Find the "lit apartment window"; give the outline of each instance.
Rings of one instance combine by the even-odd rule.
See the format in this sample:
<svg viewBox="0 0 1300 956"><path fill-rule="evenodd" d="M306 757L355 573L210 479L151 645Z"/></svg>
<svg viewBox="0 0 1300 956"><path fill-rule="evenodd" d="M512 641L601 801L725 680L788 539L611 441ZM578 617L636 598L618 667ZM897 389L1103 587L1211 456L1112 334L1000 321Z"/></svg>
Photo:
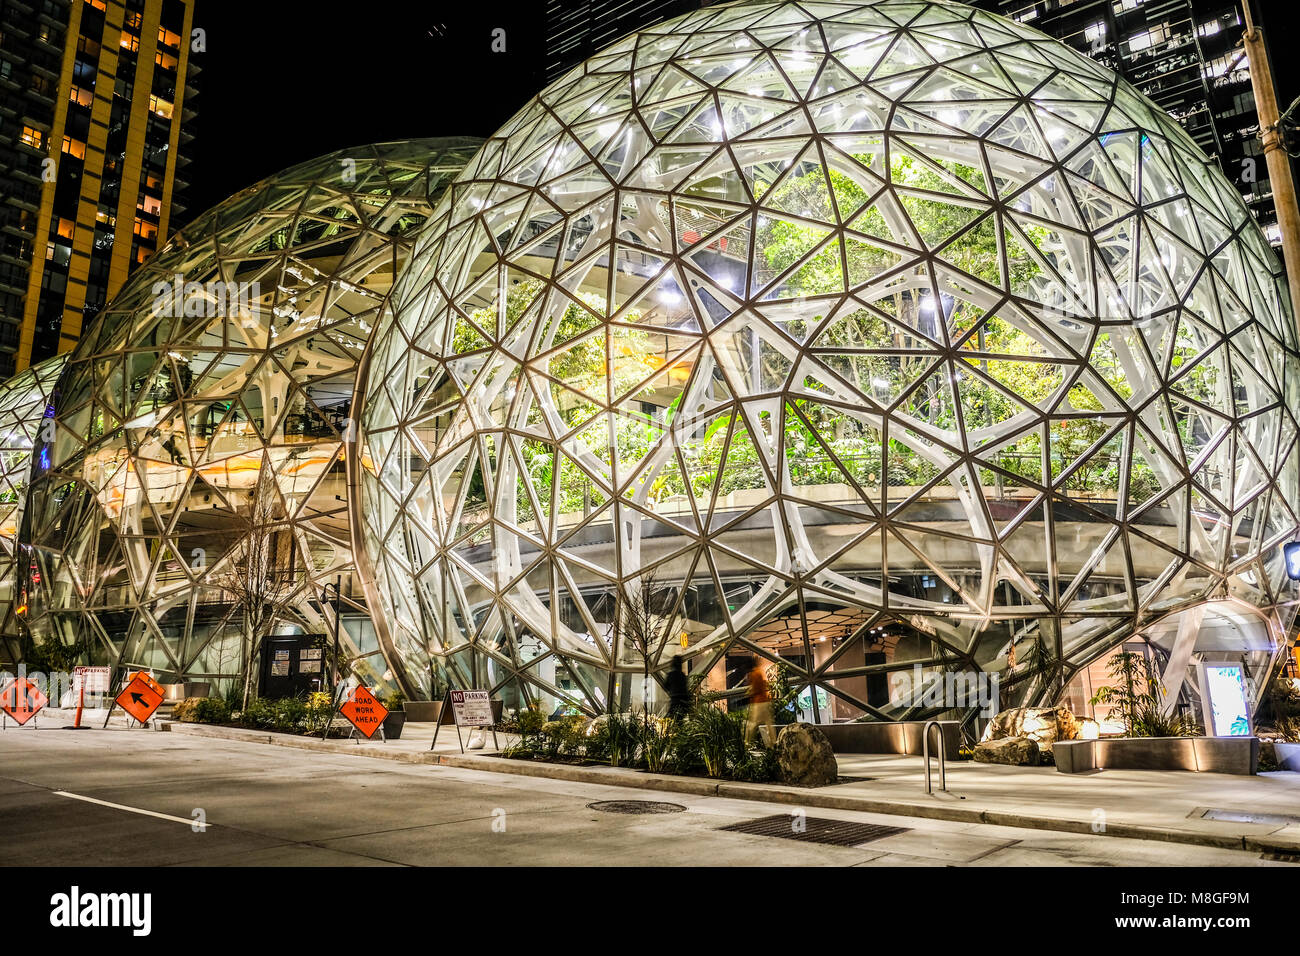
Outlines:
<svg viewBox="0 0 1300 956"><path fill-rule="evenodd" d="M1137 9L1141 4L1143 0L1117 0L1113 5L1113 12L1118 15L1128 11Z"/></svg>
<svg viewBox="0 0 1300 956"><path fill-rule="evenodd" d="M46 135L43 131L24 125L21 136L21 141L27 145L37 149L45 149Z"/></svg>
<svg viewBox="0 0 1300 956"><path fill-rule="evenodd" d="M1106 23L1099 21L1088 25L1084 29L1084 37L1086 42L1091 46L1095 46L1103 42L1106 34Z"/></svg>
<svg viewBox="0 0 1300 956"><path fill-rule="evenodd" d="M63 140L62 152L75 158L84 160L86 147L85 143L70 136L65 136Z"/></svg>
<svg viewBox="0 0 1300 956"><path fill-rule="evenodd" d="M150 111L166 119L171 120L173 113L173 103L160 98L156 95L151 95L149 105Z"/></svg>
<svg viewBox="0 0 1300 956"><path fill-rule="evenodd" d="M134 34L123 32L121 36L120 46L132 52L138 52L139 48L139 37Z"/></svg>
<svg viewBox="0 0 1300 956"><path fill-rule="evenodd" d="M93 100L93 91L84 87L73 85L70 91L70 100L81 106L88 108L92 106Z"/></svg>
<svg viewBox="0 0 1300 956"><path fill-rule="evenodd" d="M1130 36L1128 40L1129 49L1134 52L1148 49L1169 39L1168 25L1162 23L1149 29Z"/></svg>
<svg viewBox="0 0 1300 956"><path fill-rule="evenodd" d="M177 57L160 49L155 52L155 64L161 68L168 70L176 70L178 65L178 61Z"/></svg>
<svg viewBox="0 0 1300 956"><path fill-rule="evenodd" d="M138 208L147 214L157 217L161 215L161 201L159 198L146 194L142 197L142 201L138 204Z"/></svg>
<svg viewBox="0 0 1300 956"><path fill-rule="evenodd" d="M179 48L180 42L180 35L164 27L160 27L158 35L159 42L167 46L174 48Z"/></svg>
<svg viewBox="0 0 1300 956"><path fill-rule="evenodd" d="M135 219L133 227L134 234L145 240L151 241L156 240L158 229L156 225L139 219Z"/></svg>
<svg viewBox="0 0 1300 956"><path fill-rule="evenodd" d="M59 217L56 224L56 234L62 238L72 240L75 232L75 221Z"/></svg>
<svg viewBox="0 0 1300 956"><path fill-rule="evenodd" d="M86 0L87 4L101 11L106 12L107 9L105 0Z"/></svg>
<svg viewBox="0 0 1300 956"><path fill-rule="evenodd" d="M1200 25L1198 29L1201 36L1206 37L1212 36L1216 34L1220 31L1220 25L1217 20L1213 20Z"/></svg>

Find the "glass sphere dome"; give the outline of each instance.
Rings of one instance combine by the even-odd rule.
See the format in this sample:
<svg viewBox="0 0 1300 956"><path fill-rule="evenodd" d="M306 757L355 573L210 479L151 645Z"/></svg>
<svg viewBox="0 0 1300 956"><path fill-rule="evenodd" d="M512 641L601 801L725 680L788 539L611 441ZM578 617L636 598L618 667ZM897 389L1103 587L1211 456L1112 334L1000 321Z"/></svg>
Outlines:
<svg viewBox="0 0 1300 956"><path fill-rule="evenodd" d="M421 690L470 685L593 711L635 705L647 690L635 676L683 653L714 690L736 686L748 655L779 663L808 699L807 719L898 718L946 709L920 700L914 677L956 671L999 674L1006 700L1058 698L1078 670L1130 636L1211 602L1255 623L1254 662L1270 661L1294 598L1277 547L1297 532L1297 339L1277 260L1234 188L1172 120L1107 69L1033 29L958 3L894 1L805 5L764 0L708 8L625 37L552 84L488 141L427 222L373 341L365 390L358 525L398 667Z"/></svg>
<svg viewBox="0 0 1300 956"><path fill-rule="evenodd" d="M56 433L33 480L24 540L36 546L31 626L35 636L84 646L91 659L151 670L173 679L222 681L240 675L250 648L273 636L332 637L338 625L343 648L373 685L387 672L353 578L344 460L354 447L350 412L358 362L414 237L444 188L477 150L480 139L429 139L350 148L293 167L233 196L178 233L140 269L86 331L70 356L56 399Z"/></svg>
<svg viewBox="0 0 1300 956"><path fill-rule="evenodd" d="M10 642L8 660L18 660L20 634L15 614L15 600L20 609L25 603L22 587L16 587L18 576L17 534L25 507L28 480L32 467L31 454L43 427L50 429L53 417L52 395L55 385L66 363L66 354L53 357L27 369L0 385L0 633Z"/></svg>

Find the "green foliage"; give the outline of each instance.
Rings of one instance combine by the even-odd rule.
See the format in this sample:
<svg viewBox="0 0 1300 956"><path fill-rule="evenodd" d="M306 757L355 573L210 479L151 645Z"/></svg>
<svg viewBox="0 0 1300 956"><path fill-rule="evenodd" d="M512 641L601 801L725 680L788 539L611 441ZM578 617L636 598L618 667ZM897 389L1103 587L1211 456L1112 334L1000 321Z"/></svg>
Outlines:
<svg viewBox="0 0 1300 956"><path fill-rule="evenodd" d="M24 648L22 658L28 672L42 672L48 674L71 671L82 655L82 647L78 644L68 645L55 638L47 638L36 644L29 636L24 641Z"/></svg>
<svg viewBox="0 0 1300 956"><path fill-rule="evenodd" d="M526 709L520 711L516 718L516 731L520 737L520 747L529 750L543 749L542 730L547 721L545 716L537 706L531 706Z"/></svg>
<svg viewBox="0 0 1300 956"><path fill-rule="evenodd" d="M1090 700L1093 705L1109 705L1122 721L1128 737L1179 737L1198 736L1201 732L1199 725L1191 715L1176 713L1167 715L1161 710L1166 692L1145 656L1134 652L1119 652L1107 662L1109 675L1116 683L1100 687Z"/></svg>
<svg viewBox="0 0 1300 956"><path fill-rule="evenodd" d="M230 707L224 698L206 698L192 697L180 701L173 707L172 718L182 722L205 723L227 723L230 719Z"/></svg>
<svg viewBox="0 0 1300 956"><path fill-rule="evenodd" d="M779 779L779 764L774 750L764 749L747 752L745 758L734 767L733 774L735 779L753 783L773 782Z"/></svg>
<svg viewBox="0 0 1300 956"><path fill-rule="evenodd" d="M770 693L772 700L773 721L777 725L784 725L796 722L796 711L795 702L799 691L789 680L791 669L787 663L781 662L771 669L768 675Z"/></svg>
<svg viewBox="0 0 1300 956"><path fill-rule="evenodd" d="M255 698L239 713L234 716L241 726L287 733L317 733L332 715L332 703L327 694L313 694L308 698L294 697L271 700Z"/></svg>
<svg viewBox="0 0 1300 956"><path fill-rule="evenodd" d="M649 771L657 773L663 772L672 764L676 747L676 733L672 723L663 719L653 717L642 726L641 755Z"/></svg>
<svg viewBox="0 0 1300 956"><path fill-rule="evenodd" d="M607 762L612 766L636 766L653 772L704 773L711 777L761 782L777 779L775 755L765 749L748 750L743 739L744 715L726 713L698 691L700 684L695 682L696 701L687 717L675 720L636 713L604 715L591 722L577 714L552 721L540 721L520 715L527 732L522 734L519 742L502 752L507 756L543 760L570 759Z"/></svg>
<svg viewBox="0 0 1300 956"><path fill-rule="evenodd" d="M637 755L641 737L641 719L639 715L611 713L606 716L604 732L610 765L616 767L632 763Z"/></svg>
<svg viewBox="0 0 1300 956"><path fill-rule="evenodd" d="M748 755L744 740L743 718L739 715L726 712L708 703L696 706L684 722L679 759L684 766L701 765L708 777L721 778L747 761Z"/></svg>

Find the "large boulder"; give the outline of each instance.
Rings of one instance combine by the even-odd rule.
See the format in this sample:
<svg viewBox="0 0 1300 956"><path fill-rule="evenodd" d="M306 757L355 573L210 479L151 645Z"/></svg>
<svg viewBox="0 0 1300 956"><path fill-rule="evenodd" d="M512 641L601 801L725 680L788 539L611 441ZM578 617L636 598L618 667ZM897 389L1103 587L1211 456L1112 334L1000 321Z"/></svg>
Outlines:
<svg viewBox="0 0 1300 956"><path fill-rule="evenodd" d="M1042 748L1058 741L1079 739L1082 721L1064 706L1051 707L1025 707L1009 709L998 713L989 723L983 736L983 741L994 741L1006 738L1027 737L1033 740Z"/></svg>
<svg viewBox="0 0 1300 956"><path fill-rule="evenodd" d="M831 746L825 735L813 725L805 723L794 723L783 728L777 737L774 750L778 765L780 781L787 783L808 786L822 786L836 783L838 776L837 763Z"/></svg>
<svg viewBox="0 0 1300 956"><path fill-rule="evenodd" d="M1022 766L1037 766L1040 762L1040 748L1035 740L1026 736L1004 737L993 740L982 741L975 746L973 753L973 759L978 762Z"/></svg>

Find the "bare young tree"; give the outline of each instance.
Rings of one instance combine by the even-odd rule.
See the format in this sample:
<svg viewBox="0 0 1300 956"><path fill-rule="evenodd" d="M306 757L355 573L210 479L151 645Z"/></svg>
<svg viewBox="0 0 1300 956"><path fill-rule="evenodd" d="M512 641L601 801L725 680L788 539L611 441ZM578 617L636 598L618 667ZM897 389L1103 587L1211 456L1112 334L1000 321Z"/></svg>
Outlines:
<svg viewBox="0 0 1300 956"><path fill-rule="evenodd" d="M672 589L659 583L654 572L646 572L635 582L616 592L614 629L619 640L630 644L641 658L643 673L643 719L648 726L648 689L650 685L651 662L660 652L667 635L670 619L660 613Z"/></svg>
<svg viewBox="0 0 1300 956"><path fill-rule="evenodd" d="M227 571L218 577L219 584L242 607L244 656L242 674L242 706L246 708L256 686L257 662L263 641L270 632L295 587L293 568L293 530L287 518L271 465L264 460L259 470L257 482L250 496L247 514L240 517L241 544Z"/></svg>

